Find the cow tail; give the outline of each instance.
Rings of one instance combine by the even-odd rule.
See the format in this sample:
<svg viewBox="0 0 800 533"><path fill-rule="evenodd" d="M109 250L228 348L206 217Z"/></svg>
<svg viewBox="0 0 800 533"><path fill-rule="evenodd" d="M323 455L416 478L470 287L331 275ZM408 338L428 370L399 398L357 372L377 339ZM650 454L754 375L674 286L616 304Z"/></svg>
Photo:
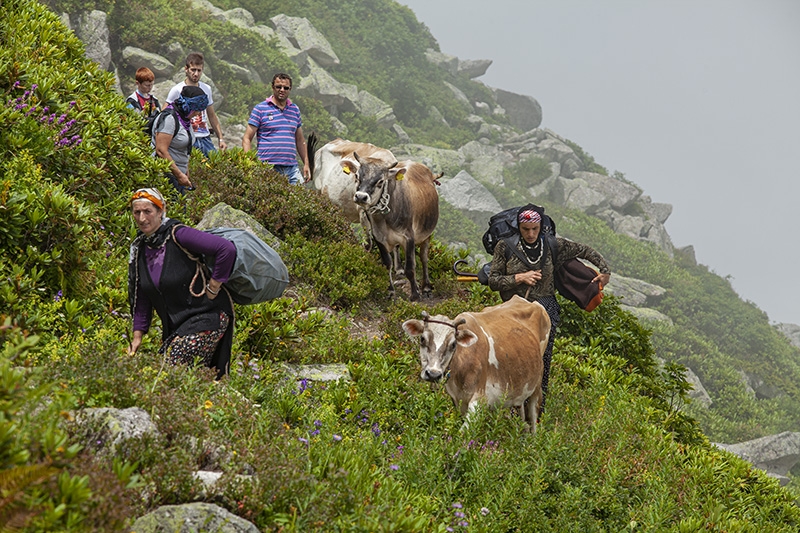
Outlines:
<svg viewBox="0 0 800 533"><path fill-rule="evenodd" d="M314 167L315 163L315 158L318 141L318 138L315 132L312 131L308 137L307 142L307 157L311 175L311 179L313 180Z"/></svg>

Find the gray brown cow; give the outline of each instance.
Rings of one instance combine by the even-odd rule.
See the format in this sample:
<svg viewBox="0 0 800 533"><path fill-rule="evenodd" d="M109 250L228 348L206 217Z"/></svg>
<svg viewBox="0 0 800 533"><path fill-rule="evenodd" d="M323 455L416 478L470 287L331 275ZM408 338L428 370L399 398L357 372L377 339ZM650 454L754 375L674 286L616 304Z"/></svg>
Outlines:
<svg viewBox="0 0 800 533"><path fill-rule="evenodd" d="M407 320L402 326L407 335L420 338L421 378L435 383L446 378L445 388L462 414L467 415L476 408L478 402L484 401L490 406L503 402L504 407L519 406L523 420L528 423L531 433L535 430L542 398L543 354L548 342L551 322L543 306L516 296L497 306L487 307L481 311L461 313L453 320L443 315Z"/></svg>
<svg viewBox="0 0 800 533"><path fill-rule="evenodd" d="M420 294L415 275L415 254L417 245L423 272L422 293L429 294L432 290L428 270L428 254L431 236L438 222L439 207L437 190L434 184L435 177L427 166L411 161L398 162L391 151L369 144L336 139L316 149L316 135L309 136L309 157L312 164L314 185L342 208L349 220L362 223L367 234L373 237L378 246L382 261L389 271L389 291L393 294L392 267L394 261L398 274L403 273L409 281L412 301L419 299ZM398 247L404 251L404 265L400 266L397 254Z"/></svg>

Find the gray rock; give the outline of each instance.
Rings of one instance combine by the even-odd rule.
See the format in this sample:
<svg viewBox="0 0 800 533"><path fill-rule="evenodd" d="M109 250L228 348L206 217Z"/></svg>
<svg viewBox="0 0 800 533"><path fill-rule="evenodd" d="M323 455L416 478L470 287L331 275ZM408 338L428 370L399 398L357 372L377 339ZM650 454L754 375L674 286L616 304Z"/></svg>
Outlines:
<svg viewBox="0 0 800 533"><path fill-rule="evenodd" d="M449 179L445 178L440 180L439 197L459 209L477 214L486 218L502 210L501 205L487 189L467 172L462 170L455 176Z"/></svg>
<svg viewBox="0 0 800 533"><path fill-rule="evenodd" d="M770 383L765 382L760 376L742 371L740 373L746 385L747 389L753 393L757 399L773 399L786 395L782 390Z"/></svg>
<svg viewBox="0 0 800 533"><path fill-rule="evenodd" d="M217 7L208 0L191 0L191 4L193 8L198 10L205 11L214 19L222 22L226 20L225 17L225 12L221 9Z"/></svg>
<svg viewBox="0 0 800 533"><path fill-rule="evenodd" d="M407 144L413 142L409 136L402 127L398 124L394 124L391 128L397 136L399 143L403 144Z"/></svg>
<svg viewBox="0 0 800 533"><path fill-rule="evenodd" d="M472 105L467 97L459 88L448 82L444 81L444 85L452 92L456 100L463 108L469 112L473 111L472 110Z"/></svg>
<svg viewBox="0 0 800 533"><path fill-rule="evenodd" d="M537 144L536 149L537 154L549 161L553 162L557 162L561 164L570 159L578 160L578 158L572 149L564 142L558 139L548 137Z"/></svg>
<svg viewBox="0 0 800 533"><path fill-rule="evenodd" d="M292 17L283 14L279 14L271 18L277 33L283 36L291 42L294 47L304 51L320 65L324 67L339 65L340 61L330 44L325 38L306 18Z"/></svg>
<svg viewBox="0 0 800 533"><path fill-rule="evenodd" d="M107 17L106 13L98 10L94 10L81 14L74 23L74 28L75 33L84 44L85 48L85 56L96 63L105 70L109 70L111 66L111 53L109 41L109 32L107 24Z"/></svg>
<svg viewBox="0 0 800 533"><path fill-rule="evenodd" d="M374 118L379 126L390 128L395 124L396 120L393 109L390 105L364 90L358 91L358 99L356 105L356 110L363 116Z"/></svg>
<svg viewBox="0 0 800 533"><path fill-rule="evenodd" d="M262 84L263 82L260 76L256 70L220 60L219 63L224 64L232 73L234 78L246 84Z"/></svg>
<svg viewBox="0 0 800 533"><path fill-rule="evenodd" d="M313 381L337 381L339 380L350 381L351 379L347 365L343 364L323 364L301 365L291 365L287 364L283 365L286 371L299 380L305 379Z"/></svg>
<svg viewBox="0 0 800 533"><path fill-rule="evenodd" d="M223 12L222 14L227 21L239 27L249 29L255 25L255 21L253 15L246 9L239 7Z"/></svg>
<svg viewBox="0 0 800 533"><path fill-rule="evenodd" d="M780 476L786 476L800 458L800 432L790 432L785 432L735 444L725 444L715 443L718 447L726 450L749 462L755 467Z"/></svg>
<svg viewBox="0 0 800 533"><path fill-rule="evenodd" d="M443 123L444 125L449 127L449 125L443 114L439 110L436 106L431 106L428 110L429 115L434 121Z"/></svg>
<svg viewBox="0 0 800 533"><path fill-rule="evenodd" d="M187 504L162 506L152 512L137 519L130 529L139 533L259 533L258 528L253 524L216 505L202 502L196 502Z"/></svg>
<svg viewBox="0 0 800 533"><path fill-rule="evenodd" d="M435 173L442 172L446 175L455 175L461 170L465 162L464 156L459 151L445 149L435 148L417 144L404 144L390 149L398 160L408 159L422 163L428 166Z"/></svg>
<svg viewBox="0 0 800 533"><path fill-rule="evenodd" d="M666 315L656 310L648 308L633 307L624 304L620 304L620 308L625 310L631 313L638 319L644 322L663 323L670 326L674 325L673 320Z"/></svg>
<svg viewBox="0 0 800 533"><path fill-rule="evenodd" d="M159 48L159 54L167 58L173 65L173 73L176 68L183 68L187 54L180 42L172 42L171 43L162 45ZM170 72L164 76L171 76L172 72Z"/></svg>
<svg viewBox="0 0 800 533"><path fill-rule="evenodd" d="M680 255L682 258L690 263L690 265L697 265L695 250L692 245L689 245L676 249L675 250L675 256Z"/></svg>
<svg viewBox="0 0 800 533"><path fill-rule="evenodd" d="M491 65L493 61L489 59L471 60L463 60L459 59L457 70L458 74L462 74L472 79L479 77L485 74L488 69Z"/></svg>
<svg viewBox="0 0 800 533"><path fill-rule="evenodd" d="M279 250L281 243L273 234L254 218L243 211L235 209L228 205L223 203L218 203L210 209L205 212L203 218L195 227L200 230L209 229L215 227L222 227L239 228L247 230L257 236L275 250Z"/></svg>
<svg viewBox="0 0 800 533"><path fill-rule="evenodd" d="M128 46L122 50L122 60L123 66L134 72L141 67L147 67L152 70L155 76L163 78L171 76L175 71L175 65L167 58L158 54L152 53L136 47Z"/></svg>
<svg viewBox="0 0 800 533"><path fill-rule="evenodd" d="M427 49L425 53L426 59L431 63L443 69L453 75L457 75L459 66L459 60L457 57L439 52L432 49Z"/></svg>
<svg viewBox="0 0 800 533"><path fill-rule="evenodd" d="M494 89L495 99L498 105L505 109L512 125L524 131L538 128L542 120L542 110L540 104L532 96L522 95L500 89Z"/></svg>
<svg viewBox="0 0 800 533"><path fill-rule="evenodd" d="M667 292L664 288L638 279L630 278L616 274L612 274L609 284L605 288L606 292L615 296L620 299L622 304L637 307L650 306L656 304L663 296Z"/></svg>
<svg viewBox="0 0 800 533"><path fill-rule="evenodd" d="M360 100L358 88L354 85L341 83L322 68L313 60L309 59L307 63L308 68L299 85L295 87L294 94L316 99L335 116L340 112L353 112L357 110L357 105Z"/></svg>
<svg viewBox="0 0 800 533"><path fill-rule="evenodd" d="M800 326L795 324L785 323L781 323L776 326L777 329L787 337L790 341L790 343L796 347L800 348Z"/></svg>
<svg viewBox="0 0 800 533"><path fill-rule="evenodd" d="M552 198L560 205L581 210L590 214L595 214L607 206L607 198L600 192L590 187L588 183L580 179L567 179L560 177L555 180L551 194Z"/></svg>
<svg viewBox="0 0 800 533"><path fill-rule="evenodd" d="M689 397L704 407L709 408L713 403L712 399L703 385L699 377L694 373L692 369L687 367L686 380L692 386L692 390L688 393Z"/></svg>
<svg viewBox="0 0 800 533"><path fill-rule="evenodd" d="M638 201L647 217L654 220L660 224L664 224L672 213L673 206L671 204L663 203L653 203L650 197L642 194Z"/></svg>
<svg viewBox="0 0 800 533"><path fill-rule="evenodd" d="M618 179L600 174L591 172L580 171L574 173L573 179L580 179L585 181L588 186L604 195L607 199L606 204L617 211L622 211L634 201L640 197L642 191L638 187Z"/></svg>
<svg viewBox="0 0 800 533"><path fill-rule="evenodd" d="M89 408L78 411L75 416L76 423L86 439L86 447L90 449L110 451L112 452L117 446L125 441L148 434L157 434L158 430L147 412L137 406L125 409L107 408Z"/></svg>

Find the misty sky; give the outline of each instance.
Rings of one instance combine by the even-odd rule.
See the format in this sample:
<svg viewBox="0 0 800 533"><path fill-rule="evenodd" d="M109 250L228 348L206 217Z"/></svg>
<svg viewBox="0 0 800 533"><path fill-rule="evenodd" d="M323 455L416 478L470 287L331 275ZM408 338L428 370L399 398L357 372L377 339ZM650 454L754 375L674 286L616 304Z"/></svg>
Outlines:
<svg viewBox="0 0 800 533"><path fill-rule="evenodd" d="M698 261L719 275L730 278L735 291L767 313L771 322L800 323L800 246L798 212L800 186L800 0L582 0L400 0L431 30L443 52L465 59L493 59L493 64L479 82L537 98L543 109L543 126L575 142L611 172L620 170L656 202L672 203L673 213L665 225L676 247L693 244Z"/></svg>

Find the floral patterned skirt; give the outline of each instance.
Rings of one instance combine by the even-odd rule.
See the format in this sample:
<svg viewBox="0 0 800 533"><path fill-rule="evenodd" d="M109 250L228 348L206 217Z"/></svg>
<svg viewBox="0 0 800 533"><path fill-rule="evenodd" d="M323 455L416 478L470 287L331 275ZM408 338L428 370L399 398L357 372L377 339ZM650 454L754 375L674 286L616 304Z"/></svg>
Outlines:
<svg viewBox="0 0 800 533"><path fill-rule="evenodd" d="M224 335L230 323L230 317L224 312L220 311L220 328L216 330L198 332L183 336L175 336L161 347L161 352L165 354L167 362L174 365L183 364L193 364L195 361L209 367L218 344Z"/></svg>

